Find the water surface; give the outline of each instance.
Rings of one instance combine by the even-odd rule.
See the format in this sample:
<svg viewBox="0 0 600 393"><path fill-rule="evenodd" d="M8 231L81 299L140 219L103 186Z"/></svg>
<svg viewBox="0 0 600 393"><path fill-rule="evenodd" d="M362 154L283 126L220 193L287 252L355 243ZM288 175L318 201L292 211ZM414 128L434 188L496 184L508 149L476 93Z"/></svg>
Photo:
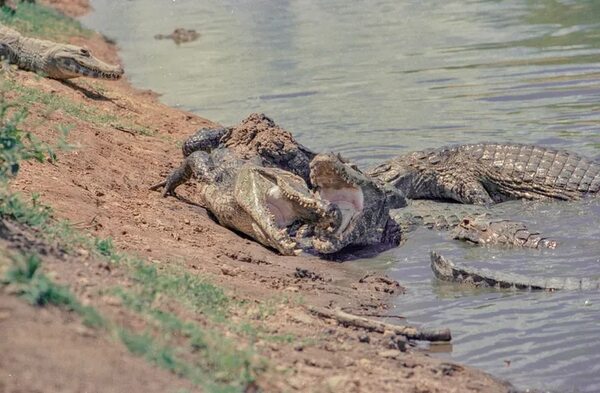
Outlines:
<svg viewBox="0 0 600 393"><path fill-rule="evenodd" d="M165 1L138 0L123 2L91 1L96 11L84 19L84 23L119 41L128 77L138 86L161 92L163 101L230 126L253 112L265 112L313 150L336 150L365 166L407 151L446 144L485 141L529 142L571 149L596 158L600 153L600 0L519 0L345 1L187 0ZM434 280L429 269L428 250L436 247L457 261L528 274L591 276L599 273L600 208L595 203L529 204L513 203L498 209L501 214L525 219L529 224L561 240L561 247L556 251L490 250L455 244L445 234L423 230L413 234L404 246L373 259L353 263L359 268L387 270L409 288L408 295L397 298L397 311L412 321L451 327L455 337L450 353L443 355L484 369L522 386L593 392L600 391L600 294L595 292L527 293L464 290ZM172 42L153 40L154 34L171 32L176 27L194 28L202 34L198 41L178 46Z"/></svg>

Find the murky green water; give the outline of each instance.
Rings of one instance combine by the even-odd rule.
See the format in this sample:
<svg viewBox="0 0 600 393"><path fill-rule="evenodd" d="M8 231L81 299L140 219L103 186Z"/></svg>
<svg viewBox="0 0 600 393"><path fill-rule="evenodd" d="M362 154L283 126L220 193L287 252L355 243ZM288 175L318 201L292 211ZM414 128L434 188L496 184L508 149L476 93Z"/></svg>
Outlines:
<svg viewBox="0 0 600 393"><path fill-rule="evenodd" d="M187 109L224 124L234 124L253 111L265 112L314 150L338 150L365 166L402 152L445 144L484 141L530 142L567 148L592 156L600 155L600 0L502 0L361 1L355 2L335 1L190 0L113 2L92 0L96 11L83 21L120 42L127 75L136 85L162 92L164 102ZM456 337L448 357L483 368L522 386L593 392L600 391L600 293L514 293L487 291L465 291L435 282L429 269L428 249L441 249L457 261L471 262L524 273L556 275L592 275L600 273L600 207L593 203L557 204L515 204L501 207L501 214L525 219L535 227L562 240L563 245L556 251L490 250L465 247L449 241L445 235L424 230L412 235L404 246L372 260L353 263L367 269L387 269L410 289L407 295L397 299L398 312L413 322L450 326ZM178 46L171 42L153 40L154 34L171 32L176 27L194 28L202 34L198 41Z"/></svg>

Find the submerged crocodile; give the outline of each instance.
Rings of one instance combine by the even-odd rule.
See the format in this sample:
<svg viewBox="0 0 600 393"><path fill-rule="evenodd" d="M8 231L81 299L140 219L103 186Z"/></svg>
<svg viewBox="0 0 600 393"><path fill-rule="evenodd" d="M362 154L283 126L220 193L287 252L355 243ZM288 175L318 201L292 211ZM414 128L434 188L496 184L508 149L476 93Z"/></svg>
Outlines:
<svg viewBox="0 0 600 393"><path fill-rule="evenodd" d="M550 278L540 277L532 277L516 274L492 271L487 269L479 269L455 265L455 264L435 251L431 253L431 267L436 277L442 280L456 282L470 285L478 287L487 287L511 289L532 290L595 290L600 289L600 280L589 278L561 277Z"/></svg>
<svg viewBox="0 0 600 393"><path fill-rule="evenodd" d="M600 163L568 151L523 144L506 144L482 143L446 147L410 153L390 160L367 171L368 174L401 190L408 199L424 199L453 200L462 203L487 205L513 199L542 199L551 198L565 200L574 200L600 191Z"/></svg>
<svg viewBox="0 0 600 393"><path fill-rule="evenodd" d="M408 233L419 227L423 227L431 229L448 231L453 239L484 246L509 246L525 248L544 248L553 249L558 246L556 241L548 238L538 232L530 231L525 224L519 221L504 219L498 217L488 209L481 206L467 205L432 201L412 200L406 208L390 210L391 217L399 226L402 233Z"/></svg>
<svg viewBox="0 0 600 393"><path fill-rule="evenodd" d="M107 64L93 56L88 49L72 45L57 43L51 41L25 37L13 29L0 25L0 57L24 70L40 73L50 78L62 80L83 76L101 79L117 80L125 73L121 67Z"/></svg>
<svg viewBox="0 0 600 393"><path fill-rule="evenodd" d="M249 236L264 245L275 249L284 255L294 255L306 248L304 235L309 233L313 236L332 232L338 229L342 220L341 214L338 208L314 196L300 177L276 168L266 168L255 161L243 160L227 149L217 149L212 152L196 151L187 156L180 167L170 174L165 181L152 187L156 189L163 187L163 196L174 195L175 189L193 176L199 185L197 194L201 202L216 218L221 225L236 230ZM315 249L319 251L317 242Z"/></svg>
<svg viewBox="0 0 600 393"><path fill-rule="evenodd" d="M182 43L191 42L197 40L200 35L196 30L190 29L181 28L177 28L171 33L166 35L164 34L157 34L153 37L158 40L167 39L171 39L178 45Z"/></svg>

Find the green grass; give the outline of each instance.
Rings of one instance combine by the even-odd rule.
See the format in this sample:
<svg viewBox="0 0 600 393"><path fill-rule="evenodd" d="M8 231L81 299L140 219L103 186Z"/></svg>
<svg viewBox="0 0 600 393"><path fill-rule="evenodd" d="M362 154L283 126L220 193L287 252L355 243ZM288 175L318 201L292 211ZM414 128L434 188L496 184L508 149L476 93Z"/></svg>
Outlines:
<svg viewBox="0 0 600 393"><path fill-rule="evenodd" d="M40 271L41 261L39 256L30 252L29 254L9 254L7 258L5 256L3 260L9 259L9 265L6 270L4 277L0 278L0 286L11 286L14 293L23 298L33 305L38 306L55 305L77 313L82 317L84 323L89 326L96 327L104 326L104 320L93 307L83 306L72 294L67 287L58 285L53 282L44 274Z"/></svg>
<svg viewBox="0 0 600 393"><path fill-rule="evenodd" d="M112 113L99 110L82 102L76 102L68 98L44 91L35 87L24 86L4 76L0 89L3 91L12 91L19 94L11 105L23 111L35 104L42 104L45 108L45 113L49 115L54 112L60 111L73 117L92 124L100 126L112 127L124 130L130 133L149 136L154 135L154 131L147 127L136 124L129 118L122 118ZM65 133L71 129L64 127L60 130Z"/></svg>
<svg viewBox="0 0 600 393"><path fill-rule="evenodd" d="M89 37L92 33L90 30L83 28L79 22L45 6L33 3L22 2L18 2L17 11L13 16L6 7L0 10L0 23L8 26L17 30L24 35L53 40L63 40L69 37L78 36Z"/></svg>

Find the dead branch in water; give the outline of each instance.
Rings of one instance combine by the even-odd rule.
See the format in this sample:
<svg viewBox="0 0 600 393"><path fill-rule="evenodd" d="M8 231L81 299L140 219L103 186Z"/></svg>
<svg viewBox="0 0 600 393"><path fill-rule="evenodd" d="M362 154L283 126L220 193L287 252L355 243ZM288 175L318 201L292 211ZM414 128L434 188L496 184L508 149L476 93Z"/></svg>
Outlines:
<svg viewBox="0 0 600 393"><path fill-rule="evenodd" d="M431 341L451 341L451 334L449 328L435 329L422 329L410 326L406 326L390 324L350 314L338 309L328 309L309 306L307 310L318 316L336 320L341 324L347 326L352 326L380 333L384 333L387 330L399 335L405 336L409 339Z"/></svg>

